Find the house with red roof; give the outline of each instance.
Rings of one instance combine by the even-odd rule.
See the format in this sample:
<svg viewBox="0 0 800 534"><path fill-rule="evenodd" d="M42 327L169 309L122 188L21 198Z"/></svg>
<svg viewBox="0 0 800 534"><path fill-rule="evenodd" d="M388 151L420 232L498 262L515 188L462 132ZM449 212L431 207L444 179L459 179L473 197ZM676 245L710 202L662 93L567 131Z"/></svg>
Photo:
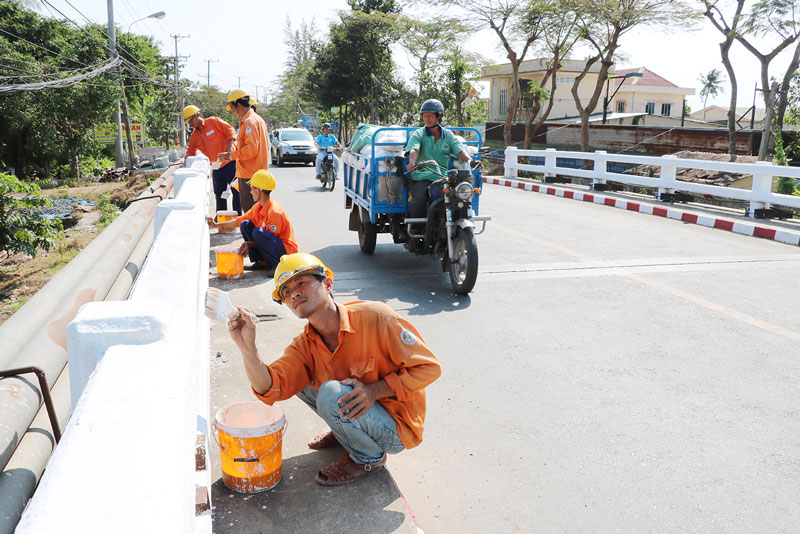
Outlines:
<svg viewBox="0 0 800 534"><path fill-rule="evenodd" d="M589 122L603 121L603 98L608 94L609 100L606 115L606 122L614 124L638 124L652 126L673 126L682 119L684 98L695 93L695 88L680 87L645 67L615 70L611 68L605 90ZM550 97L554 104L547 120L557 122L570 122L578 117L578 112L571 92L577 77L586 65L584 60L565 60L556 77L557 87ZM506 120L508 102L512 92L512 72L510 63L484 67L481 80L490 84L488 122L492 121L499 122ZM521 100L514 118L514 122L524 122L533 108L533 99L530 95L531 87L539 86L547 70L547 58L525 60L520 64ZM599 65L594 64L578 88L578 94L582 101L588 102L594 90L599 72ZM543 102L539 117L547 103ZM545 86L550 90L550 81Z"/></svg>

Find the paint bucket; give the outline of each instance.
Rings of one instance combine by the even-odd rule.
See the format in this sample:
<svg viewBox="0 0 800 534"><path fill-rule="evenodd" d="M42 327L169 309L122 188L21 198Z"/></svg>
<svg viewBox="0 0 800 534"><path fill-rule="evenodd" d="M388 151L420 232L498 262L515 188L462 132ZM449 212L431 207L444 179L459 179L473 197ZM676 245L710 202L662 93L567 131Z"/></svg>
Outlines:
<svg viewBox="0 0 800 534"><path fill-rule="evenodd" d="M245 493L255 493L269 490L280 482L282 471L282 441L286 426L286 420L281 408L267 405L259 401L248 401L230 405L218 411L215 418L214 427L220 450L223 481L226 486L235 491Z"/></svg>
<svg viewBox="0 0 800 534"><path fill-rule="evenodd" d="M220 223L227 222L237 218L239 214L235 211L216 211L217 222ZM217 231L219 233L228 233L233 231L233 229L228 229L218 228Z"/></svg>
<svg viewBox="0 0 800 534"><path fill-rule="evenodd" d="M214 248L215 253L218 277L224 279L237 279L243 276L243 269L244 257L238 253L238 245L221 245Z"/></svg>

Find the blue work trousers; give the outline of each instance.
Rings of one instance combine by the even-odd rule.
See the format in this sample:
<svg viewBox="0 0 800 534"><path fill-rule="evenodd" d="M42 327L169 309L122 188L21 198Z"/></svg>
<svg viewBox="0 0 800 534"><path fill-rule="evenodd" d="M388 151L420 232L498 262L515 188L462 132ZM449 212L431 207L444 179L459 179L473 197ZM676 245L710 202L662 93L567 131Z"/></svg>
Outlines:
<svg viewBox="0 0 800 534"><path fill-rule="evenodd" d="M279 238L274 234L266 229L255 226L252 221L246 220L240 224L240 231L245 241L253 241L257 246L249 249L249 257L252 263L256 263L263 260L270 269L276 266L279 262L280 257L286 254L285 246Z"/></svg>
<svg viewBox="0 0 800 534"><path fill-rule="evenodd" d="M405 449L399 437L395 420L380 403L376 402L367 412L357 419L343 419L344 414L340 414L338 399L354 389L334 379L321 384L319 391L310 386L303 389L297 396L317 413L328 425L339 442L347 451L354 462L364 465L374 465L382 461L386 453L395 454Z"/></svg>
<svg viewBox="0 0 800 534"><path fill-rule="evenodd" d="M235 179L236 173L236 162L232 161L220 169L212 170L212 179L213 189L216 200L216 211L223 211L227 210L227 199L222 198L222 194L224 193L228 186ZM231 187L233 208L240 216L243 212L240 204L239 193L235 188Z"/></svg>

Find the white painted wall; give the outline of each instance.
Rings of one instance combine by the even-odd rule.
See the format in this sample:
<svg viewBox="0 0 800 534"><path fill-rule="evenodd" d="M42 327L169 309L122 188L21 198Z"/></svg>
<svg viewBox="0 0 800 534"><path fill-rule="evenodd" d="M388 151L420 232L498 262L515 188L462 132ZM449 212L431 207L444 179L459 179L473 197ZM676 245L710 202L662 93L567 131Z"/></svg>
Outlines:
<svg viewBox="0 0 800 534"><path fill-rule="evenodd" d="M203 155L187 159L187 168L175 172L174 200L164 200L156 209L156 239L127 302L94 302L84 305L67 328L67 343L74 412L18 527L16 533L140 533L144 532L211 533L211 509L197 516L195 509L197 488L207 491L210 505L210 465L206 446L204 472L195 470L195 445L199 435L208 444L209 374L209 324L204 315L204 299L207 283L209 236L205 218L208 208L209 162Z"/></svg>

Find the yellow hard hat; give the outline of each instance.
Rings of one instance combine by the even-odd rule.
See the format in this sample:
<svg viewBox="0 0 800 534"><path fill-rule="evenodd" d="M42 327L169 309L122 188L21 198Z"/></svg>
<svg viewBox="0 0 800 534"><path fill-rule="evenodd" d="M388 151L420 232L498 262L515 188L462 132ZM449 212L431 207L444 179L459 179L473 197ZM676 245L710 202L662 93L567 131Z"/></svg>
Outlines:
<svg viewBox="0 0 800 534"><path fill-rule="evenodd" d="M183 117L185 121L189 120L190 118L199 112L200 112L200 108L196 106L192 105L187 105L187 106L183 108Z"/></svg>
<svg viewBox="0 0 800 534"><path fill-rule="evenodd" d="M279 293L281 287L295 277L302 274L311 274L328 277L333 280L334 276L332 271L320 260L312 254L298 252L290 255L283 255L280 259L275 271L274 278L275 288L272 294L273 300L278 303L284 303Z"/></svg>
<svg viewBox="0 0 800 534"><path fill-rule="evenodd" d="M242 99L240 98L246 97L251 98L249 94L243 90L239 88L233 90L229 93L227 98L228 104L226 108L229 112L231 109L231 104L237 100Z"/></svg>
<svg viewBox="0 0 800 534"><path fill-rule="evenodd" d="M250 179L250 186L266 191L271 191L276 189L276 181L274 175L266 169L262 169L255 172Z"/></svg>
<svg viewBox="0 0 800 534"><path fill-rule="evenodd" d="M258 102L255 98L251 97L250 98L250 103L251 107L258 106L259 104Z"/></svg>

